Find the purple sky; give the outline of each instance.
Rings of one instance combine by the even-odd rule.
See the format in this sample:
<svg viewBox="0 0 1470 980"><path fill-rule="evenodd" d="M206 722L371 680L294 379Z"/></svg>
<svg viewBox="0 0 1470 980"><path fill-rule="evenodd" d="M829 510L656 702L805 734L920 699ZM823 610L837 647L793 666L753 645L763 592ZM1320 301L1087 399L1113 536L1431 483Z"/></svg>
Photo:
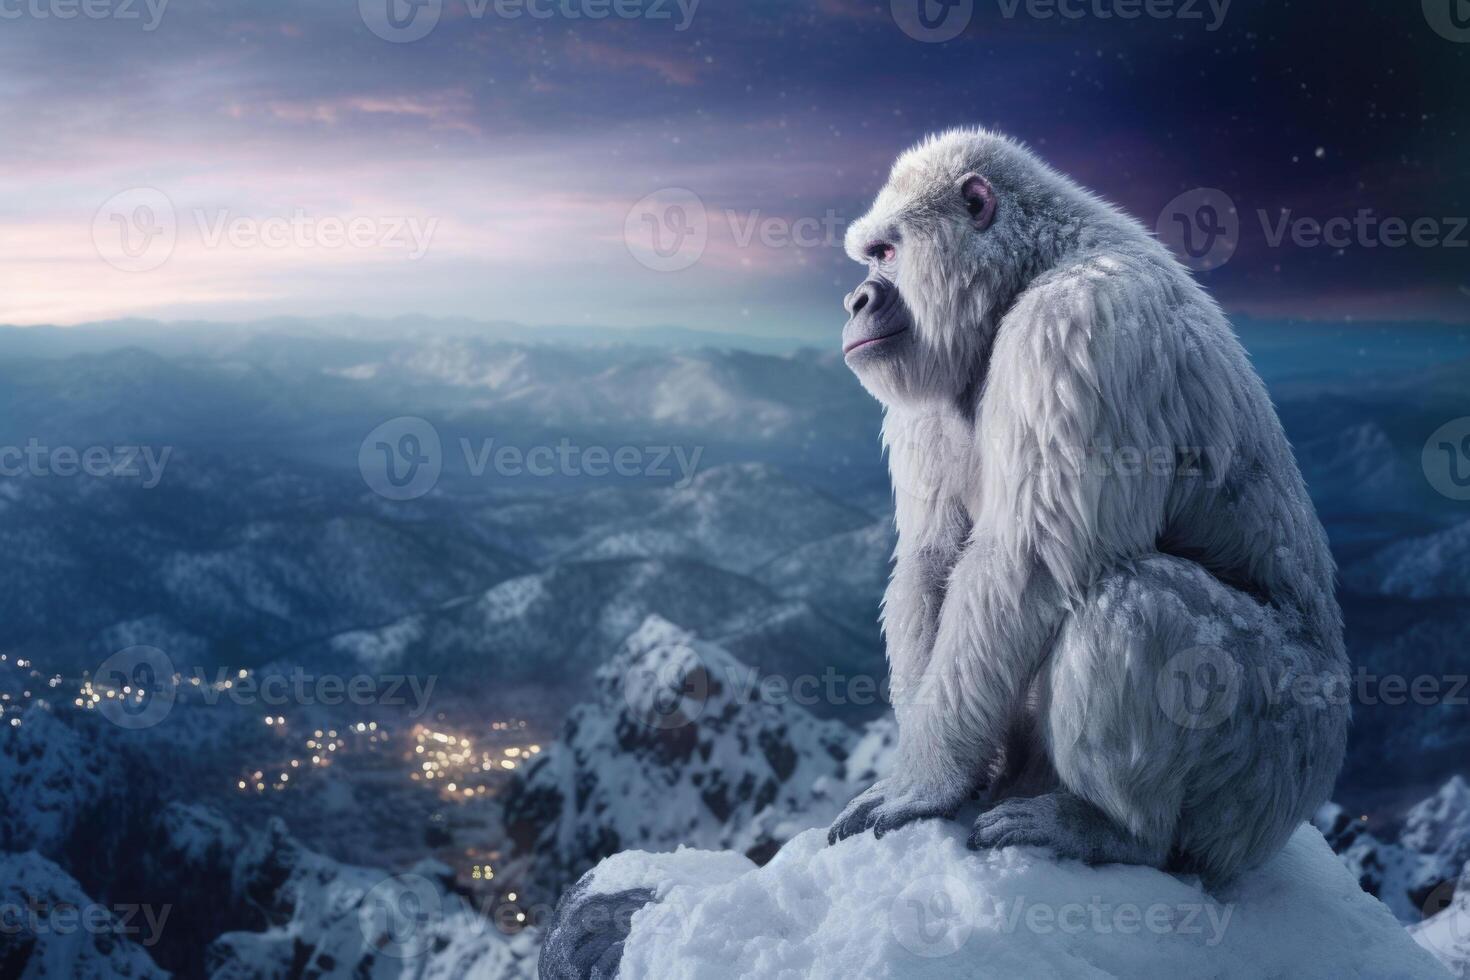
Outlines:
<svg viewBox="0 0 1470 980"><path fill-rule="evenodd" d="M1456 229L1468 213L1470 45L1433 20L1436 0L1340 3L1172 0L1176 17L1121 19L1130 0L1061 0L1075 18L1055 13L1056 0L972 0L964 32L946 44L915 40L902 28L918 0L615 0L441 0L417 9L393 0L414 41L388 41L387 0L247 2L112 0L64 0L0 0L0 259L0 323L70 323L125 316L238 320L277 315L451 315L539 324L671 325L828 340L840 325L839 299L859 273L840 252L841 227L860 213L897 152L929 130L977 122L1005 129L1154 228L1170 201L1197 216L1203 188L1218 188L1238 211L1240 241L1223 265L1200 274L1229 309L1260 316L1470 320L1470 231ZM1338 245L1313 243L1309 225L1272 242L1282 211L1314 223L1372 210ZM1394 248L1393 218L1419 233ZM655 225L670 250L664 257L650 250ZM1187 1L1200 19L1176 16Z"/></svg>

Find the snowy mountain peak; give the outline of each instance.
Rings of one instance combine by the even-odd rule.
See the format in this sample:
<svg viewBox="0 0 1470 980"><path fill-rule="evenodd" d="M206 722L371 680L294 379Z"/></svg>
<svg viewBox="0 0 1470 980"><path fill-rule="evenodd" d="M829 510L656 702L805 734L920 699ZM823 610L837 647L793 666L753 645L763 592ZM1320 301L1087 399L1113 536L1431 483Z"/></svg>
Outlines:
<svg viewBox="0 0 1470 980"><path fill-rule="evenodd" d="M595 699L573 708L557 741L506 791L505 824L523 862L527 887L553 897L601 858L629 845L668 851L680 845L726 848L766 856L791 834L819 822L845 800L844 761L855 733L838 722L818 719L798 704L761 697L758 672L719 646L705 642L663 618L651 615L629 635L617 654L597 671ZM808 822L792 818L815 807L823 811Z"/></svg>
<svg viewBox="0 0 1470 980"><path fill-rule="evenodd" d="M100 903L85 894L77 882L60 867L36 853L0 853L0 907L6 914L0 933L0 975L35 980L164 980L168 975L153 963L141 944L156 942L168 919L169 907L124 908Z"/></svg>
<svg viewBox="0 0 1470 980"><path fill-rule="evenodd" d="M1470 785L1461 775L1455 775L1433 795L1413 807L1407 815L1400 843L1417 851L1437 854L1454 863L1461 864L1470 859Z"/></svg>

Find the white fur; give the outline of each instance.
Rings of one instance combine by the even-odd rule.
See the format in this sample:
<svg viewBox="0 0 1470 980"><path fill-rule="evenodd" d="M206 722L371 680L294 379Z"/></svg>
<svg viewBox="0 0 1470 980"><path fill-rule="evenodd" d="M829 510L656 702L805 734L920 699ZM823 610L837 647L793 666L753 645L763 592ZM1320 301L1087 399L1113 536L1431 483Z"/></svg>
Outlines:
<svg viewBox="0 0 1470 980"><path fill-rule="evenodd" d="M884 437L895 487L899 541L883 611L903 759L897 775L856 800L834 827L872 826L880 832L919 817L951 814L982 781L998 799L1036 769L1106 814L1155 863L1172 850L1221 879L1268 857L1330 792L1343 752L1348 705L1243 696L1228 720L1201 730L1170 722L1155 695L1155 679L1176 652L1201 643L1221 648L1257 694L1266 675L1347 677L1328 545L1268 396L1218 307L1143 227L1051 170L1016 143L982 130L959 130L933 138L902 156L871 210L848 233L849 252L863 262L868 241L897 243L891 276L912 315L916 342L905 356L858 368L859 378L885 405ZM1000 200L995 224L981 232L969 225L953 188L970 171L990 179ZM1194 477L1160 466L1135 473L1101 465L1098 452L1130 446L1160 463L1171 453L1197 451L1207 470Z"/></svg>

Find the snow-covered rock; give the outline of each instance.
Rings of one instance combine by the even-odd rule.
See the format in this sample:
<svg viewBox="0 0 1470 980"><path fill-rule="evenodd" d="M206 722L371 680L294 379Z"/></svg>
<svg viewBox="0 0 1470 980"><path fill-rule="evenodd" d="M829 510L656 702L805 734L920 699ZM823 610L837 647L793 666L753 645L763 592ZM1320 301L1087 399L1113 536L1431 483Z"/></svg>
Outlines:
<svg viewBox="0 0 1470 980"><path fill-rule="evenodd" d="M764 859L794 833L829 822L855 790L854 780L870 782L886 745L892 744L892 722L874 723L865 737L843 724L814 717L796 698L760 686L760 673L718 646L706 642L654 615L627 639L620 652L596 672L596 698L573 709L560 735L506 792L504 811L507 831L528 864L523 878L553 897L599 859L627 847L669 851L680 845L735 850Z"/></svg>
<svg viewBox="0 0 1470 980"><path fill-rule="evenodd" d="M1271 861L1215 895L1207 894L1194 881L1144 867L1087 867L1028 847L971 853L964 844L967 828L958 822L928 821L878 839L863 834L830 848L820 829L796 837L763 869L729 853L619 854L596 867L560 905L541 958L544 980L597 976L650 980L752 978L1008 978L1137 977L1434 978L1448 975L1432 956L1413 941L1383 905L1362 891L1316 830L1304 826ZM619 897L638 910L617 909Z"/></svg>
<svg viewBox="0 0 1470 980"><path fill-rule="evenodd" d="M524 932L508 938L463 898L448 891L438 876L413 872L392 876L382 871L341 864L293 844L277 820L267 834L256 836L236 864L248 866L252 891L265 883L275 890L259 889L267 903L267 925L263 930L228 932L211 942L207 955L208 975L216 980L241 980L308 975L326 980L421 980L513 980L535 975L536 937Z"/></svg>
<svg viewBox="0 0 1470 980"><path fill-rule="evenodd" d="M1456 775L1449 780L1432 796L1414 806L1408 813L1400 840L1403 845L1423 853L1432 855L1450 869L1462 867L1466 861L1470 861L1470 785L1462 776Z"/></svg>
<svg viewBox="0 0 1470 980"><path fill-rule="evenodd" d="M63 869L34 852L0 854L0 976L37 980L162 980L169 975L155 965L141 944L155 943L168 920L168 906L108 905L93 901Z"/></svg>
<svg viewBox="0 0 1470 980"><path fill-rule="evenodd" d="M1470 864L1467 864L1458 882L1447 882L1434 891L1426 903L1427 919L1409 927L1409 932L1417 942L1436 957L1455 976L1464 980L1470 980Z"/></svg>
<svg viewBox="0 0 1470 980"><path fill-rule="evenodd" d="M1436 911L1428 905L1444 884L1456 881L1470 856L1470 785L1458 775L1446 782L1435 794L1409 809L1396 840L1385 840L1366 830L1362 821L1335 804L1325 804L1312 820L1365 890L1381 899L1404 924L1415 924Z"/></svg>
<svg viewBox="0 0 1470 980"><path fill-rule="evenodd" d="M0 729L0 850L21 851L33 849L54 857L82 823L107 812L127 790L124 769L103 744L55 716L50 708L38 703L20 713L10 712L9 717L22 723Z"/></svg>

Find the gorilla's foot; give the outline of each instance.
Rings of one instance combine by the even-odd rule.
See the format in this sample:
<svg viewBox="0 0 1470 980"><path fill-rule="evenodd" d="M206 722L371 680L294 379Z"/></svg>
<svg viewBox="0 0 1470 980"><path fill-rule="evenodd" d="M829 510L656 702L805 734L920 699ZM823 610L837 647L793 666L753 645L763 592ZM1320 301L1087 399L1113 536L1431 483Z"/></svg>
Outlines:
<svg viewBox="0 0 1470 980"><path fill-rule="evenodd" d="M870 813L883 802L879 783L855 797L835 819L829 830L828 839L829 846L866 830L869 824L867 819Z"/></svg>
<svg viewBox="0 0 1470 980"><path fill-rule="evenodd" d="M1116 863L1161 865L1167 853L1167 844L1157 845L1142 841L1120 826L1095 806L1070 792L1060 791L1029 798L1014 798L1003 800L977 818L968 840L970 849L993 849L1011 846L1037 846L1050 848L1060 857L1077 859L1089 864Z"/></svg>
<svg viewBox="0 0 1470 980"><path fill-rule="evenodd" d="M927 788L899 782L890 778L880 781L849 803L829 829L829 845L869 829L879 838L910 823L926 819L951 819L968 797L967 791Z"/></svg>

